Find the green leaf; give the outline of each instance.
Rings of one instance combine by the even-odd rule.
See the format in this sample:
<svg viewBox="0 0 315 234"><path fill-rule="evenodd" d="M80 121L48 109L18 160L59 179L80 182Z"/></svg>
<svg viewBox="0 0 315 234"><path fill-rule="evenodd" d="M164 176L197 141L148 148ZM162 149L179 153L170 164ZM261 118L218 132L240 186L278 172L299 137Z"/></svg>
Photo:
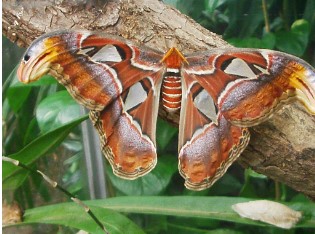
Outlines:
<svg viewBox="0 0 315 234"><path fill-rule="evenodd" d="M7 98L10 106L15 113L17 113L23 105L27 99L31 91L31 87L25 85L21 86L17 85L22 83L18 82L17 75L17 65L16 68L12 70L12 71L8 77L3 87L3 95L4 99Z"/></svg>
<svg viewBox="0 0 315 234"><path fill-rule="evenodd" d="M20 170L15 173L14 172L14 176L8 176L5 180L3 177L2 182L2 189L5 190L13 190L21 186L27 177L29 176L30 172L29 172L25 170ZM2 165L3 171L6 166L12 166L12 165L8 163L3 161L2 163L3 167Z"/></svg>
<svg viewBox="0 0 315 234"><path fill-rule="evenodd" d="M149 173L145 176L143 176L135 180L128 180L122 179L118 177L113 174L112 169L107 169L107 174L111 182L116 189L120 192L125 195L155 195L159 194L164 191L170 182L173 175L177 170L177 156L173 155L167 155L158 158L158 162L156 167Z"/></svg>
<svg viewBox="0 0 315 234"><path fill-rule="evenodd" d="M264 20L261 5L256 2L257 1L237 0L237 1L233 0L233 1L226 1L227 7L224 12L228 17L228 23L227 27L224 32L224 36L227 38L235 36L240 38L251 37L253 36L258 27L262 25Z"/></svg>
<svg viewBox="0 0 315 234"><path fill-rule="evenodd" d="M24 134L23 145L26 145L36 138L39 134L39 130L36 118L34 117L29 123L27 129Z"/></svg>
<svg viewBox="0 0 315 234"><path fill-rule="evenodd" d="M217 8L224 4L224 1L218 0L214 0L212 1L208 1L204 2L206 3L206 10L205 8L206 12L210 15L213 15L215 11L216 9L217 11Z"/></svg>
<svg viewBox="0 0 315 234"><path fill-rule="evenodd" d="M7 92L7 96L9 103L10 106L15 113L17 113L23 105L30 93L32 88L31 87L23 86L17 87L10 87Z"/></svg>
<svg viewBox="0 0 315 234"><path fill-rule="evenodd" d="M261 48L269 49L273 49L275 46L276 42L276 38L274 34L272 33L265 33L262 39L261 40L262 46Z"/></svg>
<svg viewBox="0 0 315 234"><path fill-rule="evenodd" d="M301 56L303 55L308 44L309 38L310 28L309 23L305 20L297 20L292 24L291 29L289 32L281 31L276 33L276 47L280 50L297 56Z"/></svg>
<svg viewBox="0 0 315 234"><path fill-rule="evenodd" d="M259 174L250 169L246 169L245 172L244 177L245 175L245 180L242 188L239 195L243 197L257 198L262 197L262 194L259 194L259 192L257 188L255 188L253 181L252 182L251 178L268 179L266 176Z"/></svg>
<svg viewBox="0 0 315 234"><path fill-rule="evenodd" d="M256 48L273 49L275 45L276 40L274 34L270 33L266 33L262 39L255 38L253 37L241 38L233 38L227 39L228 42L233 45L237 47L246 48Z"/></svg>
<svg viewBox="0 0 315 234"><path fill-rule="evenodd" d="M169 223L168 225L168 229L169 233L192 234L190 233L197 234L242 234L245 232L238 231L231 229L215 229L209 230L208 228L206 229L200 229L192 227L191 228L189 224L186 225L172 224Z"/></svg>
<svg viewBox="0 0 315 234"><path fill-rule="evenodd" d="M36 116L39 127L43 133L50 131L63 125L66 123L70 122L75 119L79 118L82 114L80 110L80 106L75 102L68 92L64 90L65 91L60 91L50 95L41 101L36 110Z"/></svg>
<svg viewBox="0 0 315 234"><path fill-rule="evenodd" d="M19 62L22 56L25 51L25 48L21 48L17 46L13 43L7 38L3 35L2 38L2 74L3 80L7 77L8 77L14 68L15 67L17 68L19 64Z"/></svg>
<svg viewBox="0 0 315 234"><path fill-rule="evenodd" d="M245 172L248 176L255 178L263 179L267 179L268 178L267 176L256 172L249 168L250 169L246 169Z"/></svg>
<svg viewBox="0 0 315 234"><path fill-rule="evenodd" d="M256 30L259 26L263 24L263 15L261 7L261 5L253 1L243 1L243 12L239 12L235 12L235 14L239 14L241 13L240 18L237 20L241 20L241 24L237 25L238 24L234 25L239 29L240 29L239 34L240 37L250 36L253 35ZM240 0L236 1L235 2L234 0L235 4L239 4Z"/></svg>
<svg viewBox="0 0 315 234"><path fill-rule="evenodd" d="M43 76L38 80L37 81L26 84L19 82L15 83L14 86L17 87L37 87L47 85L57 84L58 83L55 78L49 75L45 75Z"/></svg>
<svg viewBox="0 0 315 234"><path fill-rule="evenodd" d="M96 224L88 214L84 212L83 208L77 204L73 203L65 203L61 204L39 207L34 209L30 209L26 210L23 218L23 222L15 225L20 225L37 223L41 223L62 225L79 229L91 233L104 233L99 226L96 225ZM112 210L102 208L98 207L90 206L92 211L105 226L109 233L114 234L137 233L141 234L144 233L136 224L126 217Z"/></svg>
<svg viewBox="0 0 315 234"><path fill-rule="evenodd" d="M8 157L18 160L24 164L29 165L36 161L39 158L59 145L68 135L71 130L83 121L87 119L89 116L84 116L67 124L54 130L43 135L39 137L33 141L21 150L18 152L11 155L7 156ZM3 162L2 169L2 179L4 188L6 187L5 183L8 178L12 176L17 172L21 170L21 169L7 162Z"/></svg>
<svg viewBox="0 0 315 234"><path fill-rule="evenodd" d="M33 82L29 84L24 84L18 81L17 74L17 66L10 74L5 83L3 89L3 97L7 98L10 106L15 113L19 113L18 112L25 103L32 89L32 87L35 87L45 85L49 85L57 83L55 79L50 76L46 75L44 76L39 80L35 82Z"/></svg>
<svg viewBox="0 0 315 234"><path fill-rule="evenodd" d="M307 0L306 2L305 9L303 14L303 18L309 22L310 24L310 30L311 28L310 35L310 39L313 41L315 41L315 19L314 15L315 9L315 1L311 0Z"/></svg>
<svg viewBox="0 0 315 234"><path fill-rule="evenodd" d="M236 197L202 197L180 196L165 197L159 196L142 196L134 197L124 196L99 200L85 201L85 204L87 204L101 221L103 221L111 233L137 233L138 229L132 224L124 220L128 225L117 222L121 217L109 209L113 210L117 212L157 215L168 215L181 217L202 218L212 220L218 220L231 222L248 225L252 225L266 227L270 227L270 225L260 222L240 217L237 213L233 211L231 207L236 203L254 201L251 199ZM26 210L24 220L21 224L40 223L49 223L69 226L85 230L93 233L97 231L98 227L92 221L77 204L71 203L63 203L61 204L47 206ZM310 202L308 203L286 203L290 208L303 212L303 219L298 223L296 227L302 227L315 228L315 204Z"/></svg>
<svg viewBox="0 0 315 234"><path fill-rule="evenodd" d="M157 124L156 137L157 141L158 149L163 151L168 144L170 143L171 139L175 136L178 131L178 128L171 126L170 124L163 120L159 118L158 119Z"/></svg>
<svg viewBox="0 0 315 234"><path fill-rule="evenodd" d="M244 39L238 38L231 38L226 40L228 41L227 42L231 44L236 47L245 48L260 48L261 46L261 40L260 40L257 38L242 38Z"/></svg>
<svg viewBox="0 0 315 234"><path fill-rule="evenodd" d="M176 8L184 14L188 15L194 19L198 19L202 13L202 12L205 8L206 4L205 5L205 1L186 0L178 0L176 6Z"/></svg>
<svg viewBox="0 0 315 234"><path fill-rule="evenodd" d="M218 195L222 196L230 194L234 192L235 193L236 193L241 189L242 185L238 178L228 172L223 175L223 176L219 181L219 183L215 183L209 190L209 194L218 196Z"/></svg>
<svg viewBox="0 0 315 234"><path fill-rule="evenodd" d="M117 197L103 200L89 201L87 204L115 210L120 212L145 214L164 215L171 215L185 217L192 217L205 218L252 225L263 226L269 226L267 224L252 220L247 219L240 217L237 213L232 210L231 206L237 203L252 201L254 200L240 197L205 197L183 196L162 197L154 196L149 196L133 197L127 196L129 197ZM295 210L301 211L304 216L301 222L297 224L297 227L306 227L315 228L315 204L310 202L308 203L303 203L300 202L296 203L284 203Z"/></svg>

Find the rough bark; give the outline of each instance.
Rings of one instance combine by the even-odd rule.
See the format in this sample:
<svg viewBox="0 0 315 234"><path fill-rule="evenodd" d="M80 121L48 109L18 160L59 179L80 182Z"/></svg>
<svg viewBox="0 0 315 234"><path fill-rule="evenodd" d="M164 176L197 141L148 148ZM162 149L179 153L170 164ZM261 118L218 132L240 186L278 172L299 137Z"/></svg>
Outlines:
<svg viewBox="0 0 315 234"><path fill-rule="evenodd" d="M217 35L208 31L186 16L157 0L107 0L104 5L97 5L88 9L86 4L78 4L70 1L54 0L31 1L21 0L19 1L3 1L3 34L20 46L27 46L34 39L43 33L59 29L73 28L95 30L120 35L126 38L164 51L167 46L168 38L171 38L171 45L177 45L184 53L188 52L217 47L231 47ZM251 128L252 137L249 145L238 161L245 167L250 167L256 171L266 175L274 180L282 182L314 199L315 191L315 117L309 115L301 105L293 104L280 110L268 121L256 127ZM160 115L174 122L178 122L178 116L167 116L165 112L161 111Z"/></svg>

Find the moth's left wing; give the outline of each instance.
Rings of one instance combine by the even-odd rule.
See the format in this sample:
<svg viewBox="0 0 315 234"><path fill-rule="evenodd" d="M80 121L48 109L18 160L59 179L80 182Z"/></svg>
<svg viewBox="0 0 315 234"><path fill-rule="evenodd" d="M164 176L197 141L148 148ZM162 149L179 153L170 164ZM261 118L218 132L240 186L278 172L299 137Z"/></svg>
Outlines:
<svg viewBox="0 0 315 234"><path fill-rule="evenodd" d="M217 108L213 99L207 91L196 80L194 74L186 72L189 70L183 69L182 76L183 76L182 85L182 96L179 131L179 170L185 181L185 185L188 189L197 190L202 190L209 187L225 173L228 168L237 158L248 144L249 140L249 133L248 129L231 125Z"/></svg>
<svg viewBox="0 0 315 234"><path fill-rule="evenodd" d="M103 110L99 112L95 111L90 111L90 117L100 136L103 153L109 161L115 174L120 177L127 179L135 179L146 174L154 168L157 162L156 143L155 139L156 123L158 113L160 89L161 83L162 71L151 75L134 84L129 88L119 97Z"/></svg>
<svg viewBox="0 0 315 234"><path fill-rule="evenodd" d="M138 47L131 42L115 36L87 31L77 31L65 30L45 34L32 43L24 55L18 71L19 79L26 83L37 80L44 74L49 73L65 86L74 99L85 107L91 110L90 116L100 135L103 152L113 168L115 174L128 179L134 179L149 172L155 166L157 159L156 150L155 135L160 89L164 68L161 61L163 54L144 47Z"/></svg>

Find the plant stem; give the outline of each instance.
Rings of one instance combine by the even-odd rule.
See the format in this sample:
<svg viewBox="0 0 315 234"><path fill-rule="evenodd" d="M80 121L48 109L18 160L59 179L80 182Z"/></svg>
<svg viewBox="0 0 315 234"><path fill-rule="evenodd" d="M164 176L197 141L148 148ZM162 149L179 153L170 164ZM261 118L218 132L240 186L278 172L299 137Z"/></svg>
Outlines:
<svg viewBox="0 0 315 234"><path fill-rule="evenodd" d="M262 0L262 8L264 17L265 25L265 29L268 34L270 31L270 27L268 15L267 8L266 0Z"/></svg>

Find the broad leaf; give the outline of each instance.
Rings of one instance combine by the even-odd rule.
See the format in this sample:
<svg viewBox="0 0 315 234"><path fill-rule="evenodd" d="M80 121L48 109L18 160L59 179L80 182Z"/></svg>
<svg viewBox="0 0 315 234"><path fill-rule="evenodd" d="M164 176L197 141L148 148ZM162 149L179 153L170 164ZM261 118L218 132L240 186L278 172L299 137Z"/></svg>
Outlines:
<svg viewBox="0 0 315 234"><path fill-rule="evenodd" d="M152 196L143 196L141 197L118 197L102 200L90 201L86 204L98 206L105 208L113 209L120 212L145 214L164 215L171 215L185 217L195 217L226 221L261 226L268 226L268 225L260 222L242 218L235 212L232 210L231 206L237 203L253 201L250 199L239 197L203 197L181 196L164 197ZM304 227L315 228L315 204L310 202L304 203L299 202L295 203L284 203L293 209L303 213L303 218L301 222L297 224L297 227Z"/></svg>
<svg viewBox="0 0 315 234"><path fill-rule="evenodd" d="M299 56L303 55L308 44L310 29L309 23L305 20L297 20L292 24L291 29L289 32L283 32L283 31L276 33L276 46L278 49L283 51L294 55Z"/></svg>
<svg viewBox="0 0 315 234"><path fill-rule="evenodd" d="M41 101L36 110L36 116L39 127L43 133L50 131L76 119L83 115L80 110L80 106L75 102L68 92L64 90L65 91L60 91L53 94L47 97Z"/></svg>
<svg viewBox="0 0 315 234"><path fill-rule="evenodd" d="M168 215L181 217L200 218L212 220L216 220L227 221L242 224L266 227L271 226L261 222L240 217L237 213L232 210L231 206L237 203L252 201L252 199L237 197L202 197L180 196L165 197L153 196L127 197L125 196L98 200L86 201L85 204L87 204L101 221L103 221L106 226L112 234L117 233L141 233L141 230L128 220L124 219L112 210L125 213L132 213L156 215ZM41 223L49 223L69 226L73 227L94 233L98 233L98 228L94 222L84 212L82 208L73 203L64 203L53 205L26 210L23 223L20 224ZM298 223L296 227L302 227L315 228L315 204L310 202L306 203L300 203L286 203L290 208L303 212L303 219Z"/></svg>
<svg viewBox="0 0 315 234"><path fill-rule="evenodd" d="M87 115L56 129L41 136L36 139L29 144L17 153L6 156L18 160L24 164L29 165L48 152L52 150L60 144L68 135L71 130L87 118ZM2 169L2 175L3 185L5 188L5 182L8 178L21 169L7 162L3 162Z"/></svg>
<svg viewBox="0 0 315 234"><path fill-rule="evenodd" d="M108 168L107 173L111 182L116 189L120 192L125 195L155 195L159 194L164 191L170 182L173 175L177 170L177 156L173 155L167 155L158 158L158 162L156 166L150 173L135 180L128 180L122 179L114 175L111 168Z"/></svg>
<svg viewBox="0 0 315 234"><path fill-rule="evenodd" d="M23 219L23 223L17 224L18 225L38 223L54 224L67 226L79 229L93 234L100 233L104 233L99 226L96 225L96 224L88 214L84 212L84 209L78 205L74 203L64 203L60 204L40 207L33 209L26 210ZM112 210L91 206L92 211L105 226L109 233L114 234L137 233L141 234L144 233L138 226L126 217Z"/></svg>
<svg viewBox="0 0 315 234"><path fill-rule="evenodd" d="M170 143L171 139L175 136L178 131L178 128L171 126L170 124L159 118L158 119L157 123L156 136L158 147L158 149L163 151L168 144Z"/></svg>

